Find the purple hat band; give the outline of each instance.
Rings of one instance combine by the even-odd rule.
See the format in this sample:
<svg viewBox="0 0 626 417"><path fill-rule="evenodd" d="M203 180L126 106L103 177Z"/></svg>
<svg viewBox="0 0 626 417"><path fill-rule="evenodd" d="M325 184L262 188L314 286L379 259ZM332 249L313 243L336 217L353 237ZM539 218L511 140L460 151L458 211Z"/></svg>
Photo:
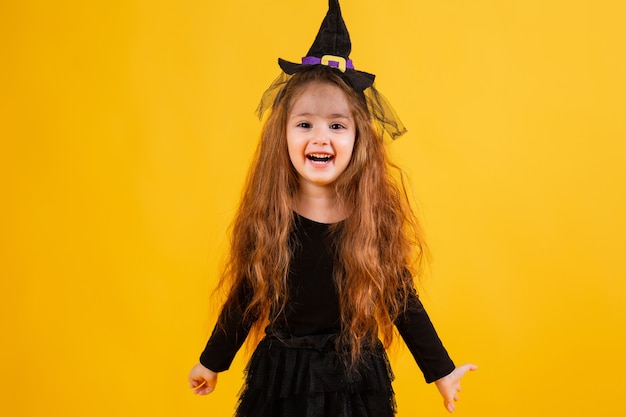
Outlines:
<svg viewBox="0 0 626 417"><path fill-rule="evenodd" d="M347 69L354 69L352 60L337 56L331 55L325 55L321 58L312 56L302 57L302 65L315 65L319 64L324 65L331 67L337 68L343 72Z"/></svg>

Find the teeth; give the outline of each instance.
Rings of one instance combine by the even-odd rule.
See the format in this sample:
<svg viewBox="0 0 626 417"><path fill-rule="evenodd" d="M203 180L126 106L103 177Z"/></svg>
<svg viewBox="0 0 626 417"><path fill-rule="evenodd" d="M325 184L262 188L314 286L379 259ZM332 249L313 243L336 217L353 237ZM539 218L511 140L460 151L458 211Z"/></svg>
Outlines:
<svg viewBox="0 0 626 417"><path fill-rule="evenodd" d="M327 154L319 154L313 153L315 154L309 154L306 156L310 159L321 160L329 160L334 156Z"/></svg>

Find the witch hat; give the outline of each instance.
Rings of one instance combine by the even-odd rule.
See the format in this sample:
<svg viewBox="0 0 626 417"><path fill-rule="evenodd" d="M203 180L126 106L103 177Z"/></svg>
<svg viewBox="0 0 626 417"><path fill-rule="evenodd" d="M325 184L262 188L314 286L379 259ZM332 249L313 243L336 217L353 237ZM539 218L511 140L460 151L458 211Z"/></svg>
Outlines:
<svg viewBox="0 0 626 417"><path fill-rule="evenodd" d="M323 21L313 44L300 64L287 61L280 58L278 60L279 65L286 74L291 75L308 68L312 65L324 65L335 68L342 73L342 78L356 91L360 93L373 84L376 75L365 72L355 70L352 61L349 57L351 50L351 43L349 34L342 16L338 0L329 0L329 9Z"/></svg>
<svg viewBox="0 0 626 417"><path fill-rule="evenodd" d="M282 92L293 74L321 65L331 68L366 102L369 113L374 124L379 126L381 135L387 134L394 140L406 132L406 129L387 100L377 90L373 84L376 75L354 69L353 61L348 57L352 49L349 34L342 16L338 0L329 0L329 8L313 44L301 63L294 63L279 58L278 62L283 72L279 76L264 93L257 108L257 114L260 119L267 109L271 108L279 103Z"/></svg>

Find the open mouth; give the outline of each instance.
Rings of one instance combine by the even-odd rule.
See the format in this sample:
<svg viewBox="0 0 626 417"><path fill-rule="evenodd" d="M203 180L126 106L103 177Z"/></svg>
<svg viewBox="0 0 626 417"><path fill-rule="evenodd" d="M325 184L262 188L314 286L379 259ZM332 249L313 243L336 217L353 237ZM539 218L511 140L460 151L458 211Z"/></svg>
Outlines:
<svg viewBox="0 0 626 417"><path fill-rule="evenodd" d="M329 163L330 161L334 159L334 156L330 154L322 154L314 153L312 154L308 154L306 155L307 159L311 161L312 163L321 165Z"/></svg>

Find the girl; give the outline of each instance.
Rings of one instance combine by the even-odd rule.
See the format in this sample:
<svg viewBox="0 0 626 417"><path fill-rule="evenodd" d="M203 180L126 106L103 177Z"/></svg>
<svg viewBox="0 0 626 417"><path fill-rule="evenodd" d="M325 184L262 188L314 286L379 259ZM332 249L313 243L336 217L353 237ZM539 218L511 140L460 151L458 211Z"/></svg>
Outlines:
<svg viewBox="0 0 626 417"><path fill-rule="evenodd" d="M455 368L421 304L414 288L412 271L417 273L425 247L402 184L393 180L381 133L373 127L376 120L393 136L404 130L372 87L373 75L354 70L349 59L350 44L337 1L332 1L315 43L300 65L279 60L284 73L268 91L276 93L249 176L233 228L230 257L219 285L229 290L217 324L197 364L190 372L189 383L196 394L207 395L215 389L218 373L227 369L249 333L264 334L246 368L246 378L235 416L382 417L395 415L395 402L391 382L393 378L385 351L397 327L428 382L435 382L443 398L445 407L452 413L463 374L477 367L470 364Z"/></svg>

